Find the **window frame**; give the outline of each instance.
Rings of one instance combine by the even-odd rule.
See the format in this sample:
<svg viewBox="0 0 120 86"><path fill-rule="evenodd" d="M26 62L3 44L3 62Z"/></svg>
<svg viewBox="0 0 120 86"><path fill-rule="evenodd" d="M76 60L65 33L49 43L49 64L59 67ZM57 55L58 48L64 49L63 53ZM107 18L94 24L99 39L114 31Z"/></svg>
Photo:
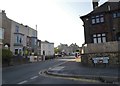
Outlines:
<svg viewBox="0 0 120 86"><path fill-rule="evenodd" d="M4 39L4 29L2 28L0 28L0 39Z"/></svg>
<svg viewBox="0 0 120 86"><path fill-rule="evenodd" d="M105 20L104 19L104 15L102 14L94 16L92 16L91 19L92 24L99 24L104 22Z"/></svg>
<svg viewBox="0 0 120 86"><path fill-rule="evenodd" d="M19 33L19 26L16 25L15 30L16 33Z"/></svg>
<svg viewBox="0 0 120 86"><path fill-rule="evenodd" d="M23 42L23 36L19 34L16 34L15 37L15 43L22 44Z"/></svg>
<svg viewBox="0 0 120 86"><path fill-rule="evenodd" d="M112 14L113 18L119 18L120 16L120 12L115 12Z"/></svg>
<svg viewBox="0 0 120 86"><path fill-rule="evenodd" d="M113 13L113 18L116 18L117 17L117 13Z"/></svg>
<svg viewBox="0 0 120 86"><path fill-rule="evenodd" d="M92 37L93 43L103 43L107 42L106 34L104 33L99 33L97 34L93 34Z"/></svg>

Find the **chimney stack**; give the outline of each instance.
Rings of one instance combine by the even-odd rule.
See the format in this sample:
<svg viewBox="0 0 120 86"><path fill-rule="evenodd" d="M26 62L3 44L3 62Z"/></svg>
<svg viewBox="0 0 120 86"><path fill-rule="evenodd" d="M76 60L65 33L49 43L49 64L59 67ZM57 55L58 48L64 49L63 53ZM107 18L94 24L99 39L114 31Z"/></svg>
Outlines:
<svg viewBox="0 0 120 86"><path fill-rule="evenodd" d="M97 8L99 3L97 3L101 0L92 0L93 8L93 10Z"/></svg>

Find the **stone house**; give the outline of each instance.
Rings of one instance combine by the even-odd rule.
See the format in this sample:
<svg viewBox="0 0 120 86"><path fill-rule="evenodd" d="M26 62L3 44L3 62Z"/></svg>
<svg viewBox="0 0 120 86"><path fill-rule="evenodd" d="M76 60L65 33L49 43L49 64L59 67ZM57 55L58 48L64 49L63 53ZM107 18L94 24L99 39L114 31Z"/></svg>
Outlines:
<svg viewBox="0 0 120 86"><path fill-rule="evenodd" d="M68 46L67 44L61 44L58 46L58 50L59 48L60 52L63 52L67 55L73 55L73 52L74 54L77 50L80 51L82 49L75 43L76 44L73 43Z"/></svg>
<svg viewBox="0 0 120 86"><path fill-rule="evenodd" d="M100 6L98 6L99 2L96 0L96 2L93 1L93 11L92 11L86 15L80 17L82 20L84 24L83 27L84 25L85 41L85 42L82 47L83 48L83 52L82 61L83 63L89 65L93 65L93 63L100 63L99 62L105 63L107 62L110 66L114 66L119 64L120 60L120 24L120 2L110 2L108 1L103 4ZM104 57L107 57L108 59L108 61L104 62ZM96 62L94 60L96 57ZM84 46L85 45L87 46Z"/></svg>
<svg viewBox="0 0 120 86"><path fill-rule="evenodd" d="M63 44L61 42L59 46L58 44L58 48L62 54L69 55L69 46L67 44Z"/></svg>
<svg viewBox="0 0 120 86"><path fill-rule="evenodd" d="M72 43L69 47L69 51L71 55L75 53L75 52L79 52L80 54L81 50L81 46L80 48L76 43L74 44Z"/></svg>

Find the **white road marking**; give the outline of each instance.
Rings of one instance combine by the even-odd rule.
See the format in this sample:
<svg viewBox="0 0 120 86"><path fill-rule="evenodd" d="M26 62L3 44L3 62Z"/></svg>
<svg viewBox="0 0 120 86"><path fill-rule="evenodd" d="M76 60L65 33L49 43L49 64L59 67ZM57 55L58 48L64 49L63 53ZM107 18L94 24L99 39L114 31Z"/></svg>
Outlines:
<svg viewBox="0 0 120 86"><path fill-rule="evenodd" d="M17 84L23 84L29 81L26 80L24 81L23 81Z"/></svg>
<svg viewBox="0 0 120 86"><path fill-rule="evenodd" d="M60 61L75 61L75 59L57 59Z"/></svg>
<svg viewBox="0 0 120 86"><path fill-rule="evenodd" d="M64 67L65 66L60 67L62 66L58 67L50 68L50 70L57 70L58 71L63 69Z"/></svg>
<svg viewBox="0 0 120 86"><path fill-rule="evenodd" d="M57 64L49 68L53 68L61 65L66 63L68 61L64 62L63 62L59 64Z"/></svg>
<svg viewBox="0 0 120 86"><path fill-rule="evenodd" d="M56 76L48 75L45 73L43 72L47 70L43 70L39 72L39 74L45 77L57 78L70 80L79 81L94 82L99 83L101 82L97 80L85 79L80 78L76 78L72 77L74 78L70 77L65 77L61 76L63 77L59 76ZM41 73L42 72L44 73Z"/></svg>
<svg viewBox="0 0 120 86"><path fill-rule="evenodd" d="M39 76L33 76L35 77L31 77L30 79L35 79Z"/></svg>

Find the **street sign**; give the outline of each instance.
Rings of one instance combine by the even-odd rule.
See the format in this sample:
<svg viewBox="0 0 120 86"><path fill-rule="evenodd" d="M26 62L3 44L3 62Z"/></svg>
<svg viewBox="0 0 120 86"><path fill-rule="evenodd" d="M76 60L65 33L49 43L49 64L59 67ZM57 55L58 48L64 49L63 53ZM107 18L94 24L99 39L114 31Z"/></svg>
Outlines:
<svg viewBox="0 0 120 86"><path fill-rule="evenodd" d="M92 58L93 62L96 63L108 63L109 57L96 57Z"/></svg>

